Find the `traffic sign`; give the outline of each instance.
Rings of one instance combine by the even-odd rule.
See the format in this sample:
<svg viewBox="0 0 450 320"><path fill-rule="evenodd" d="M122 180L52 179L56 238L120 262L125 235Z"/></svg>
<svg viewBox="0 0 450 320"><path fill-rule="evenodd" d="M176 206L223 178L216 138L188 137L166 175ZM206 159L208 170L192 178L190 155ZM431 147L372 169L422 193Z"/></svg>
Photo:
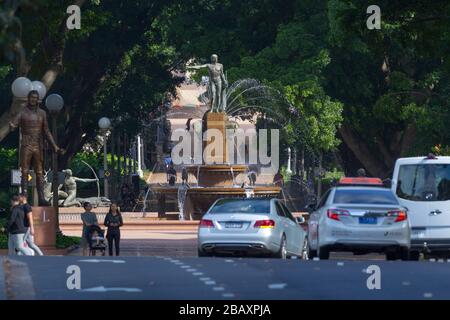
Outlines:
<svg viewBox="0 0 450 320"><path fill-rule="evenodd" d="M20 186L21 184L21 179L22 175L21 170L17 169L12 169L11 172L11 185L14 186ZM35 176L34 171L31 170L29 173L28 178L28 182L31 182L34 186L35 182Z"/></svg>

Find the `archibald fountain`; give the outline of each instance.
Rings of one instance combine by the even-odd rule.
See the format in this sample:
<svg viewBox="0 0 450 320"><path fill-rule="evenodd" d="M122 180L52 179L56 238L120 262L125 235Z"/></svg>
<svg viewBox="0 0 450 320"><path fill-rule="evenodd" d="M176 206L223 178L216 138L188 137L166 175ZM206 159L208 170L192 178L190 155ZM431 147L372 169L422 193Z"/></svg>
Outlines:
<svg viewBox="0 0 450 320"><path fill-rule="evenodd" d="M180 186L174 186L162 185L152 188L152 192L156 194L161 199L165 199L165 195L177 196L180 212L180 220L189 219L198 219L205 213L215 200L224 197L281 197L281 188L277 186L249 186L244 183L237 184L236 177L240 174L248 172L248 164L234 164L234 157L230 160L229 144L227 140L227 130L229 126L229 113L237 108L226 108L233 100L228 92L229 88L222 64L218 63L218 55L211 55L211 63L197 66L190 66L186 68L197 70L203 68L207 68L209 75L208 89L206 95L206 101L210 109L205 113L200 130L194 127L194 136L199 134L201 143L201 160L195 164L184 164L185 170L196 177L197 184L192 187L184 183ZM244 82L240 81L232 86L236 87Z"/></svg>

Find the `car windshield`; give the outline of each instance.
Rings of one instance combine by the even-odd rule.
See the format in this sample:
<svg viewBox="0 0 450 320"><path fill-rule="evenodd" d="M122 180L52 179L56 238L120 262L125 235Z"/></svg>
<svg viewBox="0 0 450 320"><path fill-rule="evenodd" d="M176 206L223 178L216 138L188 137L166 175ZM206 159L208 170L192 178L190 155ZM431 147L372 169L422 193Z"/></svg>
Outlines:
<svg viewBox="0 0 450 320"><path fill-rule="evenodd" d="M336 190L334 198L334 203L347 204L377 204L398 205L398 202L393 193L389 189L384 190L382 189L378 190L374 189L348 189L342 188Z"/></svg>
<svg viewBox="0 0 450 320"><path fill-rule="evenodd" d="M248 199L223 199L218 201L210 211L210 214L234 213L255 214L270 214L270 199Z"/></svg>
<svg viewBox="0 0 450 320"><path fill-rule="evenodd" d="M418 164L416 165L400 165L396 192L398 197L409 200L420 201L441 201L450 200L450 164Z"/></svg>

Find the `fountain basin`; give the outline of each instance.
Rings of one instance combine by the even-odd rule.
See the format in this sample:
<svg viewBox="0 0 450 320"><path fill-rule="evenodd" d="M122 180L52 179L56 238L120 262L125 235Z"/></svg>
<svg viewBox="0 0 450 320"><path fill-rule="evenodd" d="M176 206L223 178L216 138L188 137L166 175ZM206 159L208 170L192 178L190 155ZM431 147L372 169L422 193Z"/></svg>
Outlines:
<svg viewBox="0 0 450 320"><path fill-rule="evenodd" d="M212 164L210 165L190 166L186 168L188 172L196 177L200 187L221 187L225 188L234 186L237 175L243 173L247 171L247 165L238 165L216 164Z"/></svg>
<svg viewBox="0 0 450 320"><path fill-rule="evenodd" d="M197 220L201 218L215 201L220 198L245 198L250 196L253 198L267 197L274 198L281 198L281 188L276 186L256 186L249 188L225 187L194 187L187 190L186 198L183 211L185 220ZM173 197L178 197L178 186L169 187L171 186L156 186L151 189L157 194L162 194Z"/></svg>

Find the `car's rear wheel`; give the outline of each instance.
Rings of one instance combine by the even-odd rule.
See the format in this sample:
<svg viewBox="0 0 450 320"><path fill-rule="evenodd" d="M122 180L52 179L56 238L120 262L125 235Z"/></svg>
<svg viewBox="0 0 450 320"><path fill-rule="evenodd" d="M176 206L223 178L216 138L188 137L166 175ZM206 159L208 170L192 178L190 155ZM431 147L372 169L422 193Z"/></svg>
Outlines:
<svg viewBox="0 0 450 320"><path fill-rule="evenodd" d="M312 250L308 245L308 255L309 259L311 259L317 257L317 252L316 250Z"/></svg>
<svg viewBox="0 0 450 320"><path fill-rule="evenodd" d="M284 235L283 234L282 238L279 251L277 252L276 257L282 259L287 259L287 245L286 236Z"/></svg>
<svg viewBox="0 0 450 320"><path fill-rule="evenodd" d="M325 260L329 259L330 255L330 251L329 248L325 247L319 247L318 250L318 255L319 259L324 260Z"/></svg>

